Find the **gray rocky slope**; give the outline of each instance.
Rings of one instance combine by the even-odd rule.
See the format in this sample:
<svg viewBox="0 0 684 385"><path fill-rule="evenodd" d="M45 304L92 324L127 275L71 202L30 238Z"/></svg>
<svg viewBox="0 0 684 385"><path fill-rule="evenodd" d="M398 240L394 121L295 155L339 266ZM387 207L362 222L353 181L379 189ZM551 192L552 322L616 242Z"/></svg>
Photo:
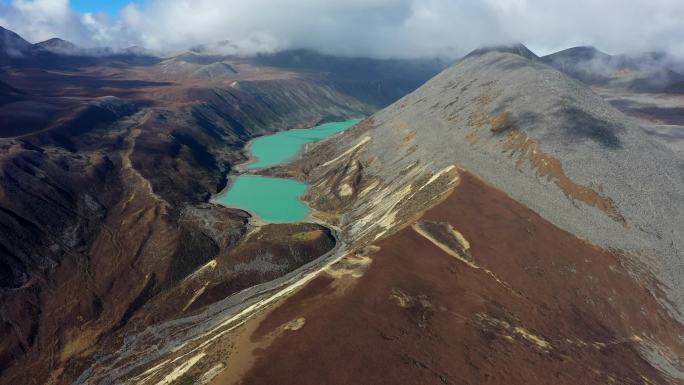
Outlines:
<svg viewBox="0 0 684 385"><path fill-rule="evenodd" d="M304 177L313 183L308 199L317 210L338 213L341 227L349 238L372 241L397 227L452 183L444 178L454 166L467 169L529 207L556 225L599 246L618 250L628 255L632 270L646 272L658 280L667 296L666 305L681 322L684 308L684 176L684 161L679 155L648 137L637 124L579 82L544 64L509 52L478 51L438 75L414 92L374 115L362 125L313 147L299 165Z"/></svg>

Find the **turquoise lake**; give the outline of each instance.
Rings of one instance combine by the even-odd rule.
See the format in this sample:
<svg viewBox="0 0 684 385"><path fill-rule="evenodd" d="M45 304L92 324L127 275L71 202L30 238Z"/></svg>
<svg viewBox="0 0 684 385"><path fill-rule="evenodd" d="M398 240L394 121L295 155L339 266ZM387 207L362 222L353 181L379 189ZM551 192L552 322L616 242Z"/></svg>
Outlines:
<svg viewBox="0 0 684 385"><path fill-rule="evenodd" d="M309 186L304 183L289 179L250 175L241 175L235 178L228 191L214 198L214 202L230 207L241 208L256 215L265 222L276 223L296 222L305 219L310 210L301 199ZM249 148L256 159L254 163L249 164L247 168L251 170L278 165L291 159L300 152L305 144L326 138L342 131L356 124L359 119L342 122L326 123L310 129L303 130L295 129L256 139Z"/></svg>
<svg viewBox="0 0 684 385"><path fill-rule="evenodd" d="M346 121L326 123L309 129L294 129L259 138L253 141L250 147L251 154L257 160L247 165L247 169L252 170L274 166L285 162L291 159L298 154L305 144L321 140L343 131L359 122L359 119Z"/></svg>
<svg viewBox="0 0 684 385"><path fill-rule="evenodd" d="M263 220L267 222L278 223L298 221L303 219L309 214L310 210L299 198L307 191L307 184L295 180L249 175L243 175L236 178L228 192L216 198L216 202L232 207L237 207L255 213Z"/></svg>

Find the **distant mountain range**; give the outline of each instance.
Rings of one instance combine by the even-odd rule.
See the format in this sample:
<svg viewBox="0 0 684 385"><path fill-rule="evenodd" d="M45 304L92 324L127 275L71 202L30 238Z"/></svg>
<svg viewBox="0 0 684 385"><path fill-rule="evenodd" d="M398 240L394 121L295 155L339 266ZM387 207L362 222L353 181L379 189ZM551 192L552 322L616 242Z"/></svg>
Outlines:
<svg viewBox="0 0 684 385"><path fill-rule="evenodd" d="M502 47L491 47L475 50L467 56L482 54L493 49L513 53L548 64L573 77L591 85L620 87L638 92L657 92L684 93L684 63L665 54L655 52L636 55L609 55L594 47L575 47L540 57L521 44ZM118 62L123 65L149 64L159 62L162 56L144 48L135 46L119 50L108 48L93 48L85 49L63 39L55 38L34 44L29 43L16 33L0 27L0 65L47 67L66 67ZM384 60L334 57L306 50L291 50L270 54L254 55L255 62L260 65L267 65L282 68L295 68L330 73L344 80L351 74L356 78L360 74L377 80L396 73L392 67L398 63L404 70L406 61ZM207 64L228 58L235 58L237 47L228 40L215 43L191 47L187 52L174 56L179 60ZM424 61L415 61L415 71L442 66L443 62L435 61L434 66L430 66ZM415 88L417 84L406 85Z"/></svg>
<svg viewBox="0 0 684 385"><path fill-rule="evenodd" d="M622 87L637 92L658 92L679 93L684 92L684 74L677 72L684 69L683 64L663 53L649 53L638 55L609 55L593 47L574 47L541 58L541 61L554 67L582 81L592 85L615 86Z"/></svg>
<svg viewBox="0 0 684 385"><path fill-rule="evenodd" d="M0 66L7 65L17 67L29 67L52 68L92 65L100 63L110 63L114 61L127 65L147 64L160 61L158 57L149 51L138 47L132 47L120 50L114 50L110 48L81 48L74 44L63 39L55 38L34 44L28 42L17 34L0 26Z"/></svg>

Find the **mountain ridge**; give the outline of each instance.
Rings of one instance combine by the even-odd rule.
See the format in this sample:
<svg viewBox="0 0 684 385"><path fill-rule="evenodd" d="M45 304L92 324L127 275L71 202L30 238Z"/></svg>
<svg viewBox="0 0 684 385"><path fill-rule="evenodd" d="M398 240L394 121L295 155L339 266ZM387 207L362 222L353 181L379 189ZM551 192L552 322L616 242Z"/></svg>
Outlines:
<svg viewBox="0 0 684 385"><path fill-rule="evenodd" d="M646 255L653 251L666 252L674 259L683 248L674 230L683 226L684 212L671 210L683 205L668 206L676 196L680 203L684 197L670 184L668 175L682 175L682 159L671 151L648 137L636 124L583 85L540 63L510 53L489 53L464 60L444 71L413 93L372 116L374 127L382 126L384 140L402 141L384 127L401 125L397 121L410 118L408 125L425 126L418 121L432 115L436 133L428 137L424 130L415 130L416 139L423 136L424 146L440 153L449 154L444 140L462 150L452 153L488 153L507 160L508 166L492 164L488 172L472 160L462 159L456 162L463 164L548 218L553 218L555 203L544 209L523 193L524 189L514 193L502 183L506 178L493 176L507 167L525 174L531 171L532 185L552 183L568 205L567 210L580 212L573 201L581 202L594 193L571 186L585 186L599 196L610 197L626 224L610 212L610 204L585 200L582 204L595 210L596 220L618 233L625 231L625 225L633 231L635 227L643 229L643 236L660 246L653 250L625 246L632 242L624 237L621 246L610 241L609 236L603 239L606 246L620 248ZM638 173L650 191L664 191L667 199L654 198L649 194L638 192L642 189L633 181L632 154L644 157L637 162L644 170ZM649 214L638 211L629 212L630 205L649 206L652 198L658 200L659 214ZM602 242L592 237L593 225L572 225L571 231L587 239ZM459 157L431 158L433 172L446 167ZM545 163L553 164L553 158L561 161L556 171L546 169ZM546 159L538 158L533 152L545 154ZM365 148L374 148L372 137ZM645 214L651 224L641 223ZM657 228L657 236L647 235ZM557 224L564 218L550 219ZM597 165L604 166L605 170L597 169ZM539 192L534 199L546 194ZM418 161L415 154L409 158ZM407 111L410 105L415 111ZM430 98L436 101L428 104Z"/></svg>
<svg viewBox="0 0 684 385"><path fill-rule="evenodd" d="M684 230L684 159L646 134L638 124L591 91L589 87L540 62L512 53L490 51L470 56L439 74L421 87L335 139L313 145L300 160L274 174L301 178L313 185L306 197L321 218L333 218L347 241L361 247L388 247L384 242L415 223L422 213L458 191L464 173L470 173L593 248L615 253L606 262L621 265L630 281L648 292L647 301L663 316L660 337L639 342L639 356L675 383L684 378L684 370L676 358L684 348L675 336L681 331L684 318L684 286L679 278L684 272L681 257L684 245L678 235ZM487 246L480 245L480 260L459 253L447 231L433 224L433 242L463 259L488 274L496 278L505 272L488 263ZM637 313L641 310L627 298L610 296L614 302L606 311ZM625 330L612 329L616 339L629 338L625 333L650 333L652 327L629 324ZM576 309L560 306L560 318L571 318ZM580 310L602 320L604 308ZM488 242L498 242L498 233L490 233ZM616 286L605 290L618 293ZM268 359L282 359L276 353ZM302 306L293 300L292 307Z"/></svg>

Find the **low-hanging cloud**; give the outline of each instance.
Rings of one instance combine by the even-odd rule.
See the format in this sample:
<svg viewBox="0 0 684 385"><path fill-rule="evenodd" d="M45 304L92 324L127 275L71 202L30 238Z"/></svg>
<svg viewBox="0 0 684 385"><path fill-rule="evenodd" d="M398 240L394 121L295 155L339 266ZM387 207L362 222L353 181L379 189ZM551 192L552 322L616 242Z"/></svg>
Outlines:
<svg viewBox="0 0 684 385"><path fill-rule="evenodd" d="M126 6L116 18L101 14L80 14L72 11L67 0L14 0L0 6L0 23L34 42L58 36L86 46L103 45L118 47L137 45L164 51L180 50L190 46L228 40L230 49L236 53L247 54L293 48L309 48L328 53L382 57L458 56L480 46L521 41L540 53L576 45L593 45L609 52L667 51L684 58L684 29L680 26L684 17L684 1L678 0L340 0L152 0Z"/></svg>

